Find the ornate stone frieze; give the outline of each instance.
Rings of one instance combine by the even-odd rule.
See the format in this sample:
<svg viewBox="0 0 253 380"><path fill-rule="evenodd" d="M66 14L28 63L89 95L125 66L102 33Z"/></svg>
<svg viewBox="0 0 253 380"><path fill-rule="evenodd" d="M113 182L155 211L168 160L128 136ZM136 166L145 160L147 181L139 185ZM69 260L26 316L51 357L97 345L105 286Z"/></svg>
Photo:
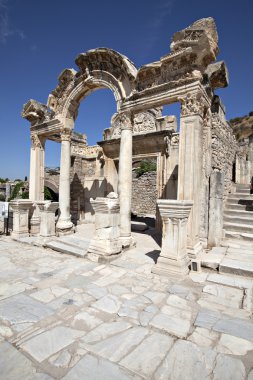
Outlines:
<svg viewBox="0 0 253 380"><path fill-rule="evenodd" d="M172 135L171 140L171 145L175 145L173 146L178 145L179 145L179 133Z"/></svg>
<svg viewBox="0 0 253 380"><path fill-rule="evenodd" d="M96 145L94 146L83 146L74 144L72 145L71 146L71 155L76 156L76 155L85 157L86 158L94 158L101 157L102 159L101 153L103 153L102 148Z"/></svg>
<svg viewBox="0 0 253 380"><path fill-rule="evenodd" d="M21 114L23 118L28 119L26 120L30 121L33 126L39 124L41 124L48 121L52 119L54 115L54 112L49 109L46 105L31 99L24 106Z"/></svg>
<svg viewBox="0 0 253 380"><path fill-rule="evenodd" d="M205 98L204 97L201 92L196 92L198 93L192 93L194 94L189 93L185 96L184 97L180 97L179 100L181 103L181 115L182 117L195 115L199 115L203 117L205 109L207 109L208 105Z"/></svg>

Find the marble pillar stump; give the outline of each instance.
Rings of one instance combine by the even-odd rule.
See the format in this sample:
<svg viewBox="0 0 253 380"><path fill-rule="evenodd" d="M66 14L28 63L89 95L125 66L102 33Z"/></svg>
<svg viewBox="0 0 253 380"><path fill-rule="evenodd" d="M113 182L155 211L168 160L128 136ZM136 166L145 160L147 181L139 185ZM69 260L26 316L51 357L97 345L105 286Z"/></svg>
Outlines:
<svg viewBox="0 0 253 380"><path fill-rule="evenodd" d="M157 202L160 213L163 223L163 228L162 249L156 265L152 269L153 273L165 275L176 275L183 276L188 274L190 261L187 252L187 223L194 201L158 199Z"/></svg>
<svg viewBox="0 0 253 380"><path fill-rule="evenodd" d="M112 192L105 198L99 197L95 199L91 199L91 204L95 212L95 237L91 241L88 250L89 258L94 261L101 262L111 260L122 251L122 246L120 240L120 231L119 227L120 221L120 209L118 195Z"/></svg>
<svg viewBox="0 0 253 380"><path fill-rule="evenodd" d="M34 202L30 200L22 199L18 199L10 202L10 206L12 211L13 211L13 230L11 234L11 236L15 238L28 237L29 235L29 211L32 207Z"/></svg>
<svg viewBox="0 0 253 380"><path fill-rule="evenodd" d="M30 224L30 236L39 236L40 234L40 211L37 205L36 201L32 203L34 204L33 205L29 212Z"/></svg>
<svg viewBox="0 0 253 380"><path fill-rule="evenodd" d="M60 207L58 202L53 202L49 201L41 201L37 202L37 204L40 210L40 236L46 237L55 236L56 234L56 227L55 214L56 210Z"/></svg>

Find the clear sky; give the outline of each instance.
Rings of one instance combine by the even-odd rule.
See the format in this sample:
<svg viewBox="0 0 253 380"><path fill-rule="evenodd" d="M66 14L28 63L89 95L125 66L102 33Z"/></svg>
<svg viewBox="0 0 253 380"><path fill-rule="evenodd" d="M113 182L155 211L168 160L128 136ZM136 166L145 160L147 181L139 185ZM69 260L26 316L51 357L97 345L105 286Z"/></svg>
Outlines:
<svg viewBox="0 0 253 380"><path fill-rule="evenodd" d="M57 86L57 77L64 68L76 68L74 61L78 54L97 47L109 47L129 57L137 67L157 60L168 52L171 38L173 33L186 27L196 20L205 17L213 16L218 27L220 52L218 60L225 60L230 73L230 86L219 91L227 110L227 118L248 114L253 108L253 0L247 0L106 0L0 0L0 164L0 177L21 178L29 175L29 164L30 146L29 123L20 116L23 104L31 98L46 104L48 95ZM110 118L116 110L114 98L110 90L99 90L88 97L81 104L75 130L87 134L89 144L91 145L102 139L102 131L110 125ZM59 166L60 144L48 142L46 146L46 166Z"/></svg>

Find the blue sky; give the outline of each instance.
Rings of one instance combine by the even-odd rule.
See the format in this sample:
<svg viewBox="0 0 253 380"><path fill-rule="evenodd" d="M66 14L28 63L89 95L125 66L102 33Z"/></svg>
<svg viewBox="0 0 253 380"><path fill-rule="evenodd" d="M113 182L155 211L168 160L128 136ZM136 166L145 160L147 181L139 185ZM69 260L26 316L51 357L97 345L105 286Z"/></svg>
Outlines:
<svg viewBox="0 0 253 380"><path fill-rule="evenodd" d="M168 52L171 38L173 33L189 25L197 19L210 16L214 17L218 28L220 52L218 60L224 59L228 67L230 76L230 86L219 91L227 110L227 118L244 115L253 110L253 51L252 47L253 35L253 0L247 0L129 0L125 1L117 0L50 0L0 0L0 130L0 177L21 178L29 175L29 164L30 146L29 123L20 116L23 104L32 98L46 104L48 94L57 86L57 77L65 67L75 68L74 60L79 53L98 47L109 47L126 55L138 66L157 60ZM99 90L88 97L81 104L75 130L86 133L90 145L102 139L103 129L109 127L111 115L116 111L113 95L109 90ZM59 165L60 143L46 143L46 165L55 166ZM176 108L166 108L166 113L174 113Z"/></svg>

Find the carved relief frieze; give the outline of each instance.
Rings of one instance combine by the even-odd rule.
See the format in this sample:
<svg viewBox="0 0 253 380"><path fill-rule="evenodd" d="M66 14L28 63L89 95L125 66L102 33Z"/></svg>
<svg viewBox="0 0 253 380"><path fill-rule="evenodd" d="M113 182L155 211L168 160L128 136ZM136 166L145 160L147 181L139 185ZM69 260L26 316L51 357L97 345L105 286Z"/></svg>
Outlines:
<svg viewBox="0 0 253 380"><path fill-rule="evenodd" d="M22 112L22 117L30 121L33 126L49 121L53 118L54 114L55 113L46 106L46 105L31 99L24 106Z"/></svg>
<svg viewBox="0 0 253 380"><path fill-rule="evenodd" d="M195 93L189 93L185 96L178 99L181 103L181 117L196 115L201 115L199 116L204 117L204 113L208 106L208 104L206 100L201 92L197 92Z"/></svg>

